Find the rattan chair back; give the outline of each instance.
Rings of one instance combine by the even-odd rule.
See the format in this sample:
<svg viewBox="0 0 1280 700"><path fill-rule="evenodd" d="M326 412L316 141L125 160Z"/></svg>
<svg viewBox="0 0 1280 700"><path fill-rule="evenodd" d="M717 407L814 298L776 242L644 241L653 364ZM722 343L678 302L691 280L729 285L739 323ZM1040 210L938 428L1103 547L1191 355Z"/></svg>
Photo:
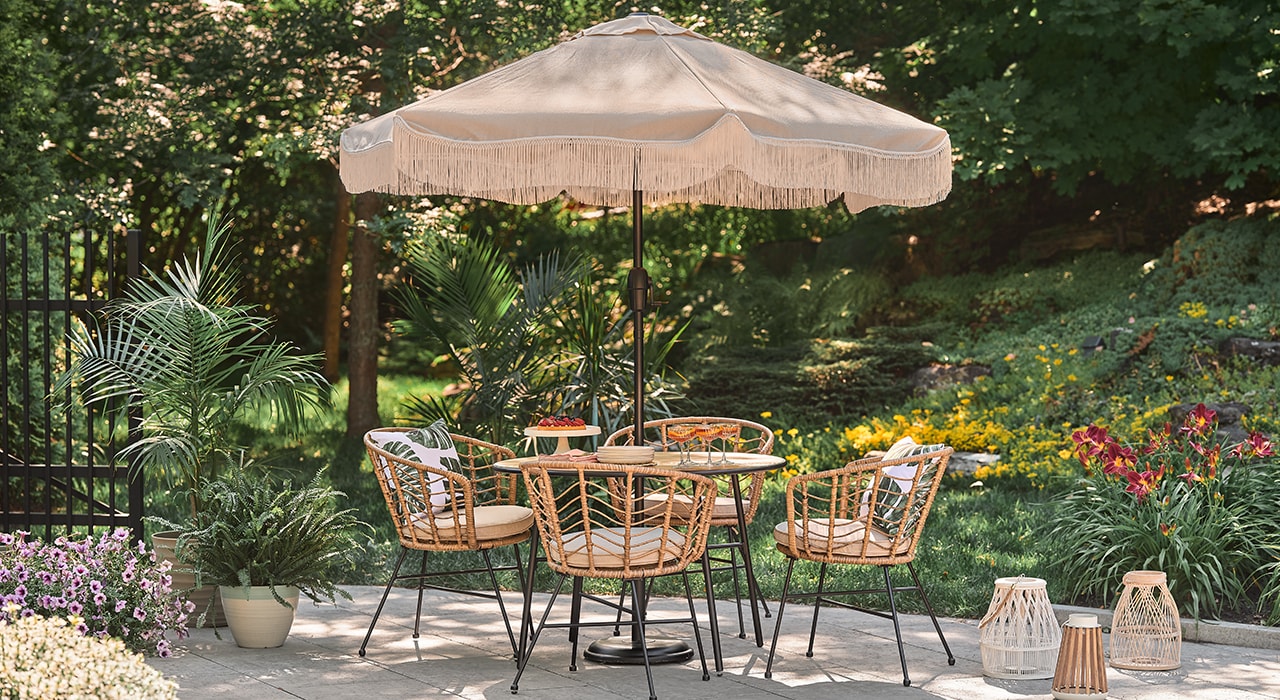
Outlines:
<svg viewBox="0 0 1280 700"><path fill-rule="evenodd" d="M494 538L477 536L477 520L469 515L477 506L515 505L519 476L497 473L491 468L495 461L514 458L514 452L502 446L461 435L451 434L461 465L459 470L448 470L423 464L397 456L380 448L367 433L364 442L401 544L406 548L424 551L460 551L495 547L522 541L528 537L527 532ZM432 506L427 495L440 490L451 494L451 502L447 511ZM411 428L381 428L376 432L408 432Z"/></svg>
<svg viewBox="0 0 1280 700"><path fill-rule="evenodd" d="M569 576L632 580L683 572L705 549L717 487L711 479L691 473L652 467L613 465L605 468L587 463L576 463L571 470L561 467L550 469L533 461L521 467L547 565L554 571Z"/></svg>
<svg viewBox="0 0 1280 700"><path fill-rule="evenodd" d="M842 468L790 477L786 487L787 520L784 536L781 527L774 532L778 547L787 556L825 563L842 564L894 565L911 562L953 449L944 447L921 455L892 460L870 458L851 462Z"/></svg>

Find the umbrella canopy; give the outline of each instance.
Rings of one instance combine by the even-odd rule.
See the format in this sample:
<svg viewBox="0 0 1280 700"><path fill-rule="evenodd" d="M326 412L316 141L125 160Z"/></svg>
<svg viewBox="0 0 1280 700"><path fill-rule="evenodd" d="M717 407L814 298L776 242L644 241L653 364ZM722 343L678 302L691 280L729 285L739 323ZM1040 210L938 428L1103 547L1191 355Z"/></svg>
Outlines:
<svg viewBox="0 0 1280 700"><path fill-rule="evenodd" d="M768 209L820 206L841 198L852 213L877 205L924 206L945 199L951 188L951 147L946 131L874 102L723 45L659 17L638 13L583 30L565 42L351 128L341 136L340 175L348 191L418 195L451 194L522 204L540 203L563 193L585 204L632 207L634 260L628 283L633 316L635 363L634 407L637 442L643 437L643 312L647 306L649 280L642 264L641 205L689 202Z"/></svg>
<svg viewBox="0 0 1280 700"><path fill-rule="evenodd" d="M467 195L520 204L543 202L563 192L582 203L629 207L635 191L643 192L643 204L691 202L770 209L821 206L841 197L852 213L874 205L924 206L944 199L951 187L951 149L946 131L882 105L721 44L657 16L638 14L585 29L565 42L344 131L341 140L341 177L349 192Z"/></svg>

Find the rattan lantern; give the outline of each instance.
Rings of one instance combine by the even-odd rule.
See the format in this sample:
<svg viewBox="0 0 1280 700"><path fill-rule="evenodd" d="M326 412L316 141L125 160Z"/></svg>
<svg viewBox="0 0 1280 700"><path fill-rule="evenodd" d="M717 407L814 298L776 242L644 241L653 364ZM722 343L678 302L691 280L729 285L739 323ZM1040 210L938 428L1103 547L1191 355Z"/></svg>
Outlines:
<svg viewBox="0 0 1280 700"><path fill-rule="evenodd" d="M1130 571L1121 579L1124 586L1114 614L1110 637L1110 657L1112 666L1121 669L1153 671L1179 669L1182 637L1179 612L1167 586L1167 575L1160 571Z"/></svg>
<svg viewBox="0 0 1280 700"><path fill-rule="evenodd" d="M1043 579L1023 577L997 578L994 592L986 614L979 623L981 651L984 675L995 678L1010 679L1045 679L1053 677L1061 636L1061 631L1046 592L1046 583Z"/></svg>
<svg viewBox="0 0 1280 700"><path fill-rule="evenodd" d="M1097 700L1107 697L1106 665L1103 656L1102 631L1095 614L1071 614L1063 626L1061 644L1051 688L1052 696L1059 700Z"/></svg>

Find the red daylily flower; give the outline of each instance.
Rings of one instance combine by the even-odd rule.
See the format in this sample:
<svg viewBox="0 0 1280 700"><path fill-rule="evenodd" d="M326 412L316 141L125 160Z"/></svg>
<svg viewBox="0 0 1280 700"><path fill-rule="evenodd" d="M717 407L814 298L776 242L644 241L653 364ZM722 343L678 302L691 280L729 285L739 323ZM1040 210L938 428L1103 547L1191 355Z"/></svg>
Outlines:
<svg viewBox="0 0 1280 700"><path fill-rule="evenodd" d="M1161 523L1159 527L1162 535L1166 536L1170 536L1177 528L1176 524L1170 525L1172 524Z"/></svg>
<svg viewBox="0 0 1280 700"><path fill-rule="evenodd" d="M1130 485L1125 490L1134 494L1140 503L1144 501L1146 496L1158 485L1159 476L1156 472L1148 471L1139 472L1130 470L1126 475Z"/></svg>
<svg viewBox="0 0 1280 700"><path fill-rule="evenodd" d="M1189 413L1180 430L1184 434L1201 436L1211 434L1216 428L1216 412L1208 408L1201 402Z"/></svg>
<svg viewBox="0 0 1280 700"><path fill-rule="evenodd" d="M1137 463L1137 456L1132 449L1111 442L1106 449L1106 455L1103 460L1104 474L1115 475L1123 474L1133 469Z"/></svg>
<svg viewBox="0 0 1280 700"><path fill-rule="evenodd" d="M1104 448L1113 442L1107 433L1106 429L1098 426L1091 425L1086 429L1074 431L1071 438L1076 444L1074 450L1083 467L1087 466L1088 460L1101 454Z"/></svg>
<svg viewBox="0 0 1280 700"><path fill-rule="evenodd" d="M1230 455L1234 457L1268 457L1274 455L1274 448L1272 442L1265 437L1262 433L1256 432L1251 432L1246 440L1238 444L1230 451Z"/></svg>
<svg viewBox="0 0 1280 700"><path fill-rule="evenodd" d="M1187 469L1184 473L1178 475L1178 478L1184 479L1188 485L1204 481L1203 477L1188 464Z"/></svg>
<svg viewBox="0 0 1280 700"><path fill-rule="evenodd" d="M1172 424L1165 421L1162 432L1158 433L1154 431L1148 430L1148 434L1149 438L1148 443L1143 450L1144 454L1151 454L1172 447L1172 441L1171 437L1173 433Z"/></svg>

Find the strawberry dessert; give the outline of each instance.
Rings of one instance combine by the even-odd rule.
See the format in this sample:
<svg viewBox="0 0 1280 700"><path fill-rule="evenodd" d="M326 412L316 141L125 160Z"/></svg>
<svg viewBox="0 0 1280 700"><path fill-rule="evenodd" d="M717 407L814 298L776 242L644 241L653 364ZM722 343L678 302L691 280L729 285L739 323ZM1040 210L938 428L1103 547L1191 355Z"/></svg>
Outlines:
<svg viewBox="0 0 1280 700"><path fill-rule="evenodd" d="M584 420L580 418L573 418L566 416L550 416L540 420L536 427L541 430L582 430L586 425Z"/></svg>

